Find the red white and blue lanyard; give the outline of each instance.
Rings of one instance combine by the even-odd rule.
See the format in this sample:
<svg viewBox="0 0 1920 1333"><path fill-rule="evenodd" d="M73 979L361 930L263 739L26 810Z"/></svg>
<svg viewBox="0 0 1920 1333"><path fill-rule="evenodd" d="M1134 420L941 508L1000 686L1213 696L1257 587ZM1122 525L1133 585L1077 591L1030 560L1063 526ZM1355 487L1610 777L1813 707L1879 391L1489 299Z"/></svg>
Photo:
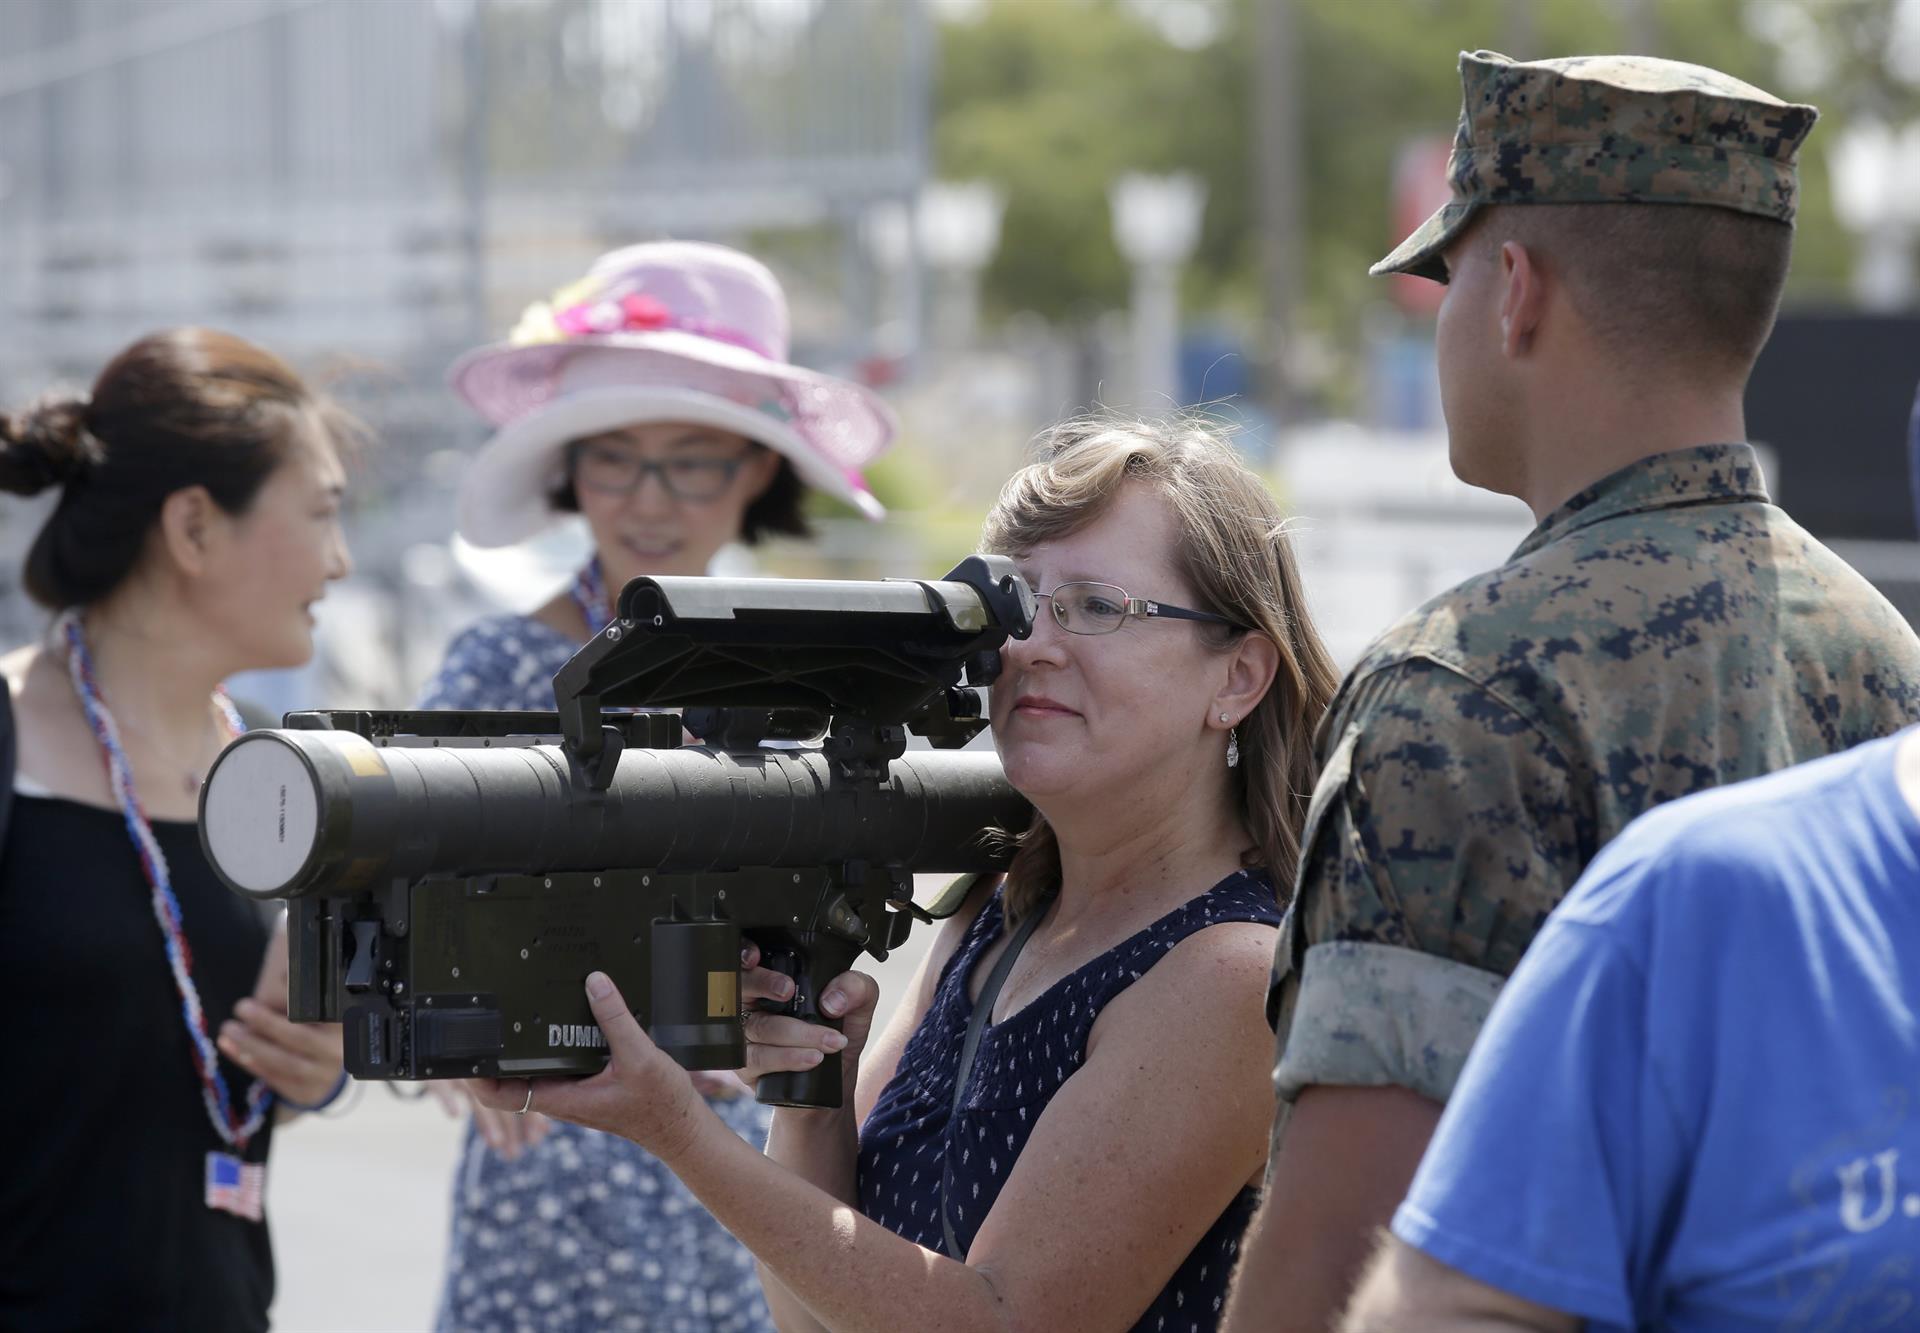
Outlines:
<svg viewBox="0 0 1920 1333"><path fill-rule="evenodd" d="M207 1025L205 1013L192 976L192 957L177 897L172 889L167 861L141 805L117 727L100 693L79 615L71 615L65 622L69 668L76 693L103 753L114 794L152 890L152 907L163 934L166 954L181 1001L182 1013L207 1115L222 1140L238 1152L262 1128L274 1097L265 1083L256 1079L246 1091L244 1120L235 1111ZM244 722L223 690L212 696L235 736L245 731Z"/></svg>
<svg viewBox="0 0 1920 1333"><path fill-rule="evenodd" d="M588 628L590 638L598 635L611 620L611 606L604 583L599 559L597 554L579 571L569 589L570 595L579 609Z"/></svg>

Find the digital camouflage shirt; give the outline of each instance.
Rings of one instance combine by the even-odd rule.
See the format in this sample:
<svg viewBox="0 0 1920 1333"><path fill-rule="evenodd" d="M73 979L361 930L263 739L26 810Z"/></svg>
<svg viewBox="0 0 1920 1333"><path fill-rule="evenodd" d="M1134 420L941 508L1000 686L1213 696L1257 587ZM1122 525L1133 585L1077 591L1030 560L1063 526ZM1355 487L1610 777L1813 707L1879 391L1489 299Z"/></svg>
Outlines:
<svg viewBox="0 0 1920 1333"><path fill-rule="evenodd" d="M1388 630L1348 675L1328 717L1294 902L1282 927L1268 1004L1280 1038L1274 1083L1284 1103L1310 1085L1399 1085L1444 1102L1497 992L1540 926L1600 848L1643 810L1686 793L1758 775L1890 734L1920 715L1920 640L1877 590L1769 501L1751 448L1717 444L1665 453L1627 466L1574 497L1540 523L1507 564L1444 593Z"/></svg>

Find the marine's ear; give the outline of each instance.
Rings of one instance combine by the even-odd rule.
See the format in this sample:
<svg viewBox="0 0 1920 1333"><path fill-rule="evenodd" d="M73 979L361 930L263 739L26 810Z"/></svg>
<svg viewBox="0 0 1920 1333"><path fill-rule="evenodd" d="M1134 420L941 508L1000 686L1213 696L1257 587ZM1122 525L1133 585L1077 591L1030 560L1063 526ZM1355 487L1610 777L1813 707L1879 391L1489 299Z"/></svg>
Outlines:
<svg viewBox="0 0 1920 1333"><path fill-rule="evenodd" d="M1521 360L1530 353L1546 311L1548 276L1537 255L1521 242L1509 240L1502 243L1499 253L1502 290L1500 309L1501 347L1503 354L1510 360Z"/></svg>

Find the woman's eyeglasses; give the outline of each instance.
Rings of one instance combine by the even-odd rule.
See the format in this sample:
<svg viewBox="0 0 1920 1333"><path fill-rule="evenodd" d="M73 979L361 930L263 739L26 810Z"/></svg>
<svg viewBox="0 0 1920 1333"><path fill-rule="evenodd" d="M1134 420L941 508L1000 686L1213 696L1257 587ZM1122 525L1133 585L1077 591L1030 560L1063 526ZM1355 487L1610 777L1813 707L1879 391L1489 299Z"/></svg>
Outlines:
<svg viewBox="0 0 1920 1333"><path fill-rule="evenodd" d="M1049 603L1056 621L1064 631L1081 635L1100 635L1115 632L1129 618L1169 618L1220 624L1245 632L1249 627L1214 613L1183 608L1143 598L1131 597L1120 586L1104 583L1077 581L1058 584L1050 593L1036 594Z"/></svg>
<svg viewBox="0 0 1920 1333"><path fill-rule="evenodd" d="M699 502L720 499L728 490L752 450L728 459L703 456L672 457L660 462L592 444L577 445L573 461L573 479L576 486L596 493L625 496L639 489L649 472L656 476L671 497L683 501Z"/></svg>

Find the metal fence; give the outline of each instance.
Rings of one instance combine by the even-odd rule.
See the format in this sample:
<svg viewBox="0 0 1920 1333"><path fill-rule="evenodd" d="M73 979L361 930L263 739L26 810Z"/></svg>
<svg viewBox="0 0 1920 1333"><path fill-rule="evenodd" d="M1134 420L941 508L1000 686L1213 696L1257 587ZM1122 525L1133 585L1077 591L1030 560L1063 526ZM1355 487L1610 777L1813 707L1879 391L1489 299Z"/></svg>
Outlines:
<svg viewBox="0 0 1920 1333"><path fill-rule="evenodd" d="M846 328L860 327L869 266L856 240L858 220L878 201L910 197L925 177L931 23L913 0L10 0L0 14L0 246L0 382L13 397L50 377L84 378L108 351L150 326L190 319L221 324L297 355L343 350L412 367L503 327L520 305L609 245L649 236L824 231L826 243L795 250ZM836 327L809 331L839 349L850 337Z"/></svg>

